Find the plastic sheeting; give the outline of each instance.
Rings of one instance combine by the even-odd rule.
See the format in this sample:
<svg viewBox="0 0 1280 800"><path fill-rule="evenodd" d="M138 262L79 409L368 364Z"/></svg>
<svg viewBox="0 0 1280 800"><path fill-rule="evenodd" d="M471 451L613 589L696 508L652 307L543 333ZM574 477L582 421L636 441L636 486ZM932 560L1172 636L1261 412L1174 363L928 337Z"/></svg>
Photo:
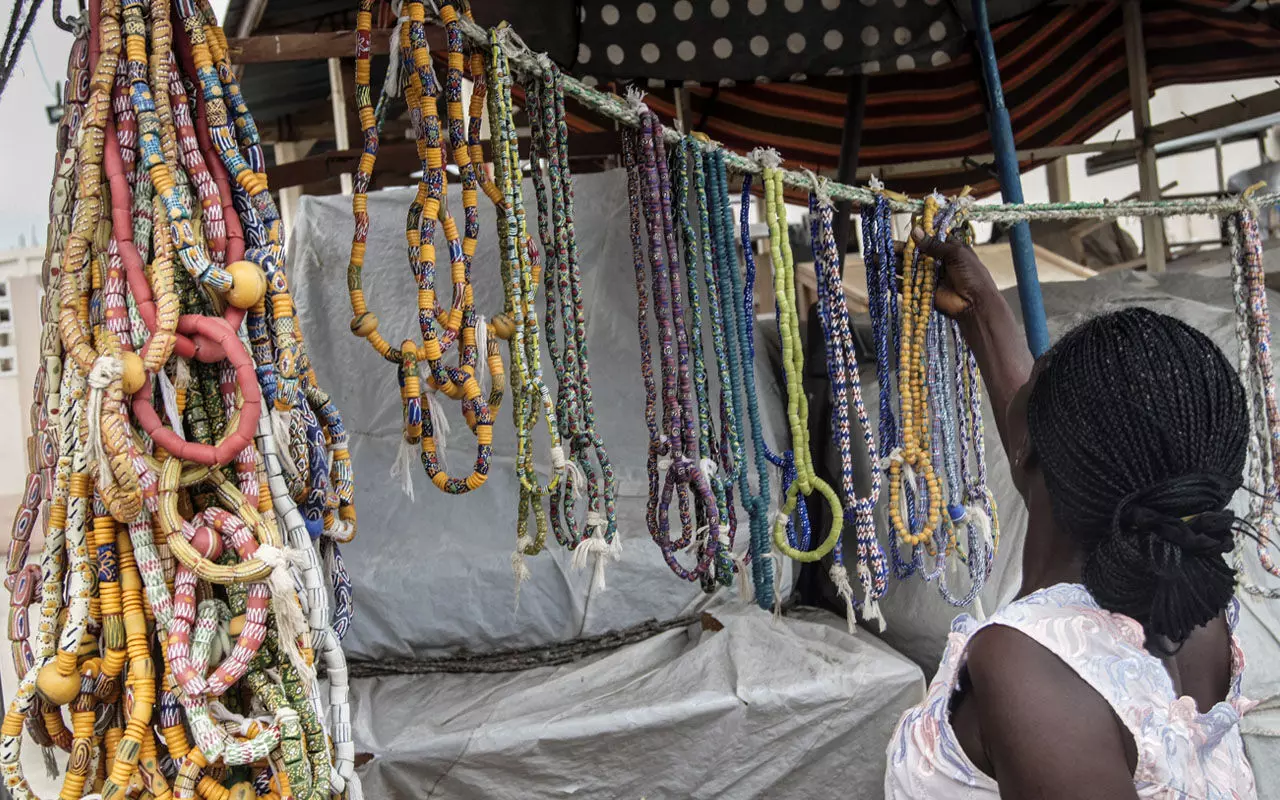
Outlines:
<svg viewBox="0 0 1280 800"><path fill-rule="evenodd" d="M343 550L355 589L356 619L344 645L351 662L440 657L462 649L476 654L503 648L534 647L689 614L708 600L697 585L679 580L664 562L645 525L647 437L636 318L636 295L624 171L575 177L575 207L597 424L618 475L618 516L623 558L608 565L606 592L591 592L591 570L572 571L569 554L549 536L547 552L527 560L534 577L522 586L517 609L510 561L515 545L517 480L513 470L515 439L508 395L497 417L489 482L466 496L445 496L430 484L415 457L413 502L389 475L401 438L402 414L395 368L349 331L350 310L345 273L353 227L349 197L303 197L290 244L291 283L315 368L344 415L357 479L358 539ZM370 229L363 281L370 308L381 320L380 331L390 342L418 336L415 286L406 257L403 222L414 191L399 188L369 195ZM481 235L472 268L477 310L489 316L503 309L493 205L482 196L479 209ZM766 440L785 425L784 402L760 345L756 357ZM466 430L457 404L442 398L452 428L445 459L449 468L470 470L475 457L475 437ZM550 473L545 424L540 419L535 444L540 471ZM554 395L556 382L545 346L541 365L548 386ZM745 550L747 535L745 514L740 513L736 550ZM529 225L537 226L531 184L525 183ZM462 220L459 191L449 198L455 218ZM449 284L440 280L439 302L450 302Z"/></svg>
<svg viewBox="0 0 1280 800"><path fill-rule="evenodd" d="M809 798L816 800L877 797L882 792L886 745L903 709L923 699L921 671L871 636L849 637L841 621L824 612L777 621L761 610L739 609L714 612L723 629L715 632L694 624L579 664L496 675L395 676L353 681L353 722L358 748L377 754L361 770L366 796L381 798L449 798L459 800L537 800L541 798Z"/></svg>

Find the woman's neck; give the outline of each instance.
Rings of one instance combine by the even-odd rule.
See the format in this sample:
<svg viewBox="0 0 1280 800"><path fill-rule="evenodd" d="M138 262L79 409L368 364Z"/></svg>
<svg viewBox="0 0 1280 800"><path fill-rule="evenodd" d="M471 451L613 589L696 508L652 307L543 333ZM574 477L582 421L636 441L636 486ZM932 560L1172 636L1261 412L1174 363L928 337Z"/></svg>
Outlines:
<svg viewBox="0 0 1280 800"><path fill-rule="evenodd" d="M1082 578L1083 554L1077 542L1057 528L1049 514L1035 514L1034 509L1030 515L1022 562L1023 573L1019 599L1037 590L1061 583L1079 583Z"/></svg>

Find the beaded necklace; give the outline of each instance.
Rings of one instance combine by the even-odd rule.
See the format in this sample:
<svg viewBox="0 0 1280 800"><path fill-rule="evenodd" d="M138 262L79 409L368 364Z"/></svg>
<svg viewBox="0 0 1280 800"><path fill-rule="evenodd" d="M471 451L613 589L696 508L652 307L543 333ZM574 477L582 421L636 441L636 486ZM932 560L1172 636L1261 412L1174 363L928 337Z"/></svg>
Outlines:
<svg viewBox="0 0 1280 800"><path fill-rule="evenodd" d="M814 472L809 444L808 419L808 402L803 387L803 350L800 343L798 315L796 310L794 266L787 230L780 161L774 152L759 159L763 169L766 207L775 289L778 305L778 321L782 341L784 376L787 384L788 416L793 445L796 477L786 491L780 514L773 527L774 544L783 555L804 563L817 561L832 551L839 541L843 523L843 510L836 492ZM816 491L828 502L832 515L831 527L824 541L813 550L799 550L788 541L786 518L791 516L801 495L807 496Z"/></svg>
<svg viewBox="0 0 1280 800"><path fill-rule="evenodd" d="M913 548L931 538L941 519L940 510L941 489L932 464L929 435L928 396L928 360L925 339L932 310L932 295L936 280L936 267L931 259L915 249L913 240L908 239L902 261L909 266L903 280L899 342L899 393L901 409L902 447L891 452L889 465L890 517L898 539ZM918 502L927 508L924 525L918 530L908 524L908 486L918 492ZM938 209L936 197L926 197L920 224L928 236L934 234L934 218Z"/></svg>
<svg viewBox="0 0 1280 800"><path fill-rule="evenodd" d="M690 327L689 334L698 422L697 455L699 466L708 479L716 499L718 515L722 523L720 540L716 555L715 578L726 586L731 582L734 570L733 547L736 530L736 514L732 494L734 476L732 463L725 471L728 445L727 436L735 423L731 399L723 390L727 369L723 324L718 288L714 275L706 181L697 143L687 137L674 157L676 179L673 206L679 210L679 230L686 272ZM704 348L702 302L698 285L700 263L704 274L716 371L721 378L720 411L720 431L717 435L710 397ZM698 227L694 227L690 209L691 202L697 209ZM707 576L703 576L706 589L713 589ZM693 187L689 184L693 172Z"/></svg>
<svg viewBox="0 0 1280 800"><path fill-rule="evenodd" d="M899 296L896 287L892 216L888 200L879 190L874 205L864 206L862 215L869 312L876 349L876 371L879 390L878 434L880 459L872 468L885 472L896 459L900 459L903 446L902 430L895 421L902 408L900 396L895 403L892 354L900 349ZM898 545L898 536L889 537L889 549L894 577L904 580L916 570L915 560L902 558ZM914 503L909 499L905 505L909 520L914 528ZM879 183L873 180L872 189L880 189ZM909 491L914 487L906 485L905 490Z"/></svg>
<svg viewBox="0 0 1280 800"><path fill-rule="evenodd" d="M28 608L38 597L41 570L37 565L28 565L31 535L39 521L43 499L54 496L55 470L58 464L62 372L61 345L56 326L58 286L61 274L59 255L69 230L72 201L75 195L76 141L87 89L88 44L85 37L87 30L82 25L72 46L64 89L64 109L58 132L58 148L53 185L49 196L50 228L42 270L45 290L41 311L41 358L33 388L30 421L32 433L27 442L28 475L21 503L12 523L5 584L10 594L8 633L16 674L25 675L33 663ZM55 503L45 506L43 529L46 539L51 526L60 528L66 507Z"/></svg>
<svg viewBox="0 0 1280 800"><path fill-rule="evenodd" d="M1276 504L1280 494L1280 416L1271 361L1270 319L1262 259L1262 246L1254 210L1246 207L1228 216L1226 221L1231 249L1233 288L1236 316L1236 331L1239 348L1238 372L1245 384L1251 431L1246 462L1246 478L1251 490L1249 516L1258 533L1256 551L1261 564L1268 573L1280 578L1280 565L1276 564L1270 552L1271 541L1276 528ZM1252 594L1269 598L1280 597L1280 589L1257 586L1247 579L1242 554L1238 547L1233 556L1240 586ZM1245 201L1253 191L1246 191Z"/></svg>
<svg viewBox="0 0 1280 800"><path fill-rule="evenodd" d="M747 344L750 360L754 362L754 291L756 270L754 252L751 241L749 216L752 176L748 174L743 177L741 227L741 241L746 263L743 302L744 319L749 323ZM795 455L793 449L774 453L761 437L756 457L780 470L781 490L785 494L796 478ZM804 551L810 547L811 529L806 502L799 501L794 514L787 518L786 529L788 542ZM766 150L752 151L752 157L758 160ZM775 320L780 318L775 297ZM780 338L782 328L778 328Z"/></svg>
<svg viewBox="0 0 1280 800"><path fill-rule="evenodd" d="M752 175L743 175L740 222L741 244L745 266L745 276L740 282L735 264L728 269L732 292L721 296L731 307L736 302L737 309L726 309L726 320L741 314L737 346L729 352L736 353L742 367L742 382L734 391L745 396L757 473L757 492L751 495L745 468L739 471L739 489L749 514L753 579L757 603L764 608L771 607L774 601L774 561L768 557L771 549L769 504L771 495L768 469L770 453L763 437L757 392L755 388L754 307L754 288L755 266L750 234L750 220ZM727 190L727 174L723 162L723 155L718 152L719 160L716 172L725 233L722 248L726 254L734 251L728 230L732 223Z"/></svg>
<svg viewBox="0 0 1280 800"><path fill-rule="evenodd" d="M547 535L547 515L541 499L555 492L570 469L561 442L554 403L541 375L540 337L535 298L540 271L536 249L528 232L522 198L520 158L511 92L513 82L506 56L503 29L490 30L491 56L487 78L494 170L493 181L503 199L497 219L504 286L504 312L511 321L510 358L512 366L512 410L517 436L516 470L522 487L517 522L517 546L511 561L517 586L529 575L523 558L541 552ZM534 466L533 433L540 408L547 424L553 473L544 485ZM529 536L528 525L531 513L535 523L535 535Z"/></svg>
<svg viewBox="0 0 1280 800"><path fill-rule="evenodd" d="M646 422L650 430L649 471L649 496L646 514L649 530L672 571L685 580L714 580L721 534L718 504L708 477L692 454L698 450L694 388L690 376L689 341L685 328L678 253L675 243L671 192L661 124L638 97L632 98L640 117L640 131L624 135L624 161L628 170L634 263L636 271L642 373L646 388ZM655 312L662 352L662 421L659 429L656 408L657 399L648 334L645 255L640 229L641 208L648 238ZM673 539L670 528L669 511L673 494L678 503L682 534ZM694 569L684 568L675 553L692 545L698 551ZM706 531L701 536L694 516Z"/></svg>
<svg viewBox="0 0 1280 800"><path fill-rule="evenodd" d="M563 77L558 68L548 60L542 78L531 77L524 86L531 128L532 157L544 159L546 174L535 168L533 180L538 208L538 224L546 260L544 276L546 296L546 338L558 384L556 417L562 441L569 443L569 457L579 468L568 472L550 498L551 525L560 544L572 548L579 563L594 551L597 565L603 565L603 558L615 554L618 547L616 509L617 487L613 468L595 424L595 408L589 373L585 312L576 238L573 228L573 191L568 159L568 140L564 106ZM582 493L584 478L588 505L584 532L574 530L574 499ZM563 331L563 352L557 345L557 299ZM599 474L587 458L592 450L595 454Z"/></svg>
<svg viewBox="0 0 1280 800"><path fill-rule="evenodd" d="M368 310L362 276L368 229L367 195L378 151L380 119L373 106L370 83L372 0L362 2L357 17L356 100L364 136L364 152L353 182L353 213L356 223L348 271L348 286L353 314L351 330L397 367L403 407L404 431L400 458L395 469L404 475L406 491L413 496L408 467L412 447L420 447L422 464L434 486L449 494L462 494L478 488L487 480L491 453L493 415L476 379L476 320L468 275L470 253L474 253L474 235L466 247L460 242L445 199L444 161L436 103L438 90L426 45L424 25L425 12L421 2L407 3L408 24L399 26L399 51L392 56L399 59L407 76L407 98L417 133L417 149L424 171L408 213L406 232L409 259L418 285L418 315L422 338L421 347L407 339L396 349L378 331L378 318ZM477 440L477 456L470 475L453 478L442 468L436 438L445 423L441 411L423 407L419 366L425 361L428 388L461 401ZM435 223L440 218L450 247L456 305L445 316L444 334L438 334L435 295ZM462 344L458 367L444 364L445 336L460 330ZM464 187L470 233L476 233L469 221L474 214L474 186ZM500 360L488 358L491 371L501 376ZM463 158L468 150L455 145L455 158Z"/></svg>
<svg viewBox="0 0 1280 800"><path fill-rule="evenodd" d="M875 445L863 398L847 303L840 274L841 259L833 228L834 207L815 179L815 190L810 197L811 235L818 292L818 313L826 350L826 362L833 400L832 440L840 454L845 517L855 530L857 546L857 573L864 592L863 615L884 625L877 606L887 588L887 564L875 530L874 513L880 490L880 474L877 467L872 466L870 491L866 497L858 497L854 478L849 411L851 397L868 455L868 463L874 465L877 459ZM832 551L833 563L829 573L838 593L845 601L848 629L853 630L855 601L843 557L841 542Z"/></svg>
<svg viewBox="0 0 1280 800"><path fill-rule="evenodd" d="M16 543L9 556L22 676L0 730L0 772L14 797L31 797L20 763L24 725L38 742L73 750L61 795L120 797L136 779L154 796L192 797L227 791L205 769L213 763L253 765L258 781L307 796L343 795L354 776L345 669L312 542L318 516L329 541L355 533L344 433L336 409L315 384L284 281L278 216L258 175L238 175L245 204L229 186L224 155L262 165L256 135L225 60L225 44L206 7L179 3L188 34L171 51L168 2L90 3L88 47L75 47L69 75L92 63L92 79L84 80L86 113L68 115L70 129L83 120L75 140L63 135L64 158L51 205L51 255L46 271L45 387L35 394L49 412L42 430L49 451L37 464L49 474L27 495L14 527L28 536L42 502L48 502L48 528L40 573L40 621L34 646L22 634L31 590L19 584L27 547ZM235 334L247 307L260 306L268 286L255 262L238 267L244 254L268 265L276 314L252 349ZM272 721L240 727L245 738L234 738L220 725L235 714L210 699L220 694L239 709L244 686L274 713ZM231 264L227 298L206 297L197 272L173 269L175 258ZM273 420L252 411L264 395L301 431L302 442L272 443ZM305 466L304 517L285 488L281 452ZM312 663L318 652L329 667L333 737L326 732ZM224 95L233 101L240 138L218 152L204 126L229 134ZM214 668L211 647L225 621L239 641ZM181 72L201 76L204 97L191 116ZM153 661L148 642L156 634L164 644L161 665ZM338 588L339 612L350 616L349 584ZM157 720L169 755L159 759L152 722ZM222 595L242 611L242 625L225 613ZM297 409L280 403L289 390L308 401ZM279 681L247 666L258 662L279 671ZM167 427L152 404L157 380ZM111 215L104 213L103 177L110 183ZM217 62L217 72L192 66L206 56ZM124 397L131 394L137 429L127 416ZM160 213L168 224L134 227ZM316 455L334 449L334 467ZM66 704L72 715L69 729L59 708ZM141 254L155 255L148 274ZM191 748L184 721L198 740ZM295 568L305 592L295 591Z"/></svg>

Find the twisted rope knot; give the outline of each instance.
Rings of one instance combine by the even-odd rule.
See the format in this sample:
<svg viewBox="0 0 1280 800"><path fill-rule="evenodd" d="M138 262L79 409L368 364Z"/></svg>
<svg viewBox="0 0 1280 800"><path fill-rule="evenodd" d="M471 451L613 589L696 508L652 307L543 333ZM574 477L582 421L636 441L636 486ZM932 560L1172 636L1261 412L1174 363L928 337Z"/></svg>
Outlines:
<svg viewBox="0 0 1280 800"><path fill-rule="evenodd" d="M624 98L628 108L638 116L648 111L648 107L644 100L646 92L633 85L628 87Z"/></svg>
<svg viewBox="0 0 1280 800"><path fill-rule="evenodd" d="M818 202L821 207L833 207L833 201L826 188L828 182L826 178L818 175L808 168L803 168L802 171L809 179L812 185L812 191Z"/></svg>
<svg viewBox="0 0 1280 800"><path fill-rule="evenodd" d="M606 541L602 527L596 527L592 535L580 541L573 551L572 565L575 570L582 570L586 568L589 559L594 556L594 565L592 587L593 591L602 591L606 590L605 575L606 559L617 560L620 556L620 549Z"/></svg>
<svg viewBox="0 0 1280 800"><path fill-rule="evenodd" d="M847 570L842 564L833 563L828 574L834 585L838 596L844 600L846 609L846 620L848 633L856 634L856 616L853 590Z"/></svg>
<svg viewBox="0 0 1280 800"><path fill-rule="evenodd" d="M699 468L702 474L709 480L713 478L718 474L719 468L715 461L709 458L701 458L698 463Z"/></svg>
<svg viewBox="0 0 1280 800"><path fill-rule="evenodd" d="M879 466L882 471L888 471L894 463L903 464L905 460L903 449L900 447L894 447L887 456L880 460Z"/></svg>
<svg viewBox="0 0 1280 800"><path fill-rule="evenodd" d="M782 159L777 150L771 147L758 147L747 153L747 158L762 169L776 169L780 167L782 163Z"/></svg>
<svg viewBox="0 0 1280 800"><path fill-rule="evenodd" d="M868 185L869 189L875 192L880 192L884 190L885 185L881 179L874 175L869 177Z"/></svg>
<svg viewBox="0 0 1280 800"><path fill-rule="evenodd" d="M876 623L878 632L883 632L885 628L885 621L880 611L878 601L873 594L874 578L868 565L864 561L859 561L856 567L860 583L864 587L865 597L863 608L863 616L866 621Z"/></svg>
<svg viewBox="0 0 1280 800"><path fill-rule="evenodd" d="M92 390L105 390L111 382L120 379L123 374L123 363L120 359L106 355L101 355L95 360L88 377L88 383Z"/></svg>

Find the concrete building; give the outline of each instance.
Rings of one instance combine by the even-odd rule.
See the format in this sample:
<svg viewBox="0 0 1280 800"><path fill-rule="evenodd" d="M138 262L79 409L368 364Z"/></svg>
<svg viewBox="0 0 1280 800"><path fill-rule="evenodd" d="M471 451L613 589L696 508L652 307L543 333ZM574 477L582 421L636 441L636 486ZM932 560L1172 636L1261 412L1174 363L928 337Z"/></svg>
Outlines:
<svg viewBox="0 0 1280 800"><path fill-rule="evenodd" d="M30 433L30 405L32 388L40 358L40 307L42 299L41 270L46 248L41 246L0 251L0 513L8 510L3 523L5 530L26 478L26 439Z"/></svg>

